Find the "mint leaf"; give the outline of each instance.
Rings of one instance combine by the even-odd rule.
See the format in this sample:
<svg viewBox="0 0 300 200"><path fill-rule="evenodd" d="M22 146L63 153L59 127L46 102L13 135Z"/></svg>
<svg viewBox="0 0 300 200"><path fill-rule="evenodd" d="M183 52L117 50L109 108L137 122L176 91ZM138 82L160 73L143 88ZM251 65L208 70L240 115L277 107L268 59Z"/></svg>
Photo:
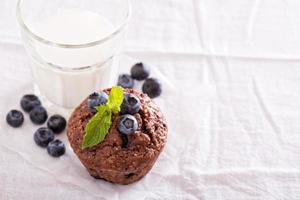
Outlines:
<svg viewBox="0 0 300 200"><path fill-rule="evenodd" d="M97 113L90 119L85 128L85 132L82 144L82 148L92 147L93 146L98 144L103 141L108 132L112 122L111 123L112 113L115 113L120 112L120 108L123 101L124 96L123 93L123 89L120 87L116 87L116 86L111 89L107 103L96 107Z"/></svg>
<svg viewBox="0 0 300 200"><path fill-rule="evenodd" d="M113 113L115 113L120 112L120 108L123 101L124 96L123 93L123 89L121 87L115 86L111 89L109 96L107 104L109 108L110 108Z"/></svg>
<svg viewBox="0 0 300 200"><path fill-rule="evenodd" d="M92 147L93 146L98 144L102 141L103 141L111 125L111 112L107 107L106 105L101 105L98 112L92 117L88 123L85 128L85 133L82 144L82 148Z"/></svg>

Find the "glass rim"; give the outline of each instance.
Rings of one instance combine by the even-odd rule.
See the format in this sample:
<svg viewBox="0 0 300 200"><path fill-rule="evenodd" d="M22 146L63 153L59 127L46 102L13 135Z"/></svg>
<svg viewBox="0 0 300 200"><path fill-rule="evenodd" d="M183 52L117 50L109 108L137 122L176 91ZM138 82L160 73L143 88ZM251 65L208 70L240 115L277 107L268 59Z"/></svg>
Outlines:
<svg viewBox="0 0 300 200"><path fill-rule="evenodd" d="M30 36L38 41L47 45L63 48L82 48L95 46L103 43L109 40L115 36L119 33L125 28L129 21L131 14L131 0L126 0L127 2L127 12L125 17L120 24L121 25L116 26L112 32L106 36L94 41L86 43L78 44L74 44L60 43L49 40L44 38L40 36L35 33L28 27L23 19L21 9L21 3L25 0L18 0L16 10L17 20L21 27Z"/></svg>

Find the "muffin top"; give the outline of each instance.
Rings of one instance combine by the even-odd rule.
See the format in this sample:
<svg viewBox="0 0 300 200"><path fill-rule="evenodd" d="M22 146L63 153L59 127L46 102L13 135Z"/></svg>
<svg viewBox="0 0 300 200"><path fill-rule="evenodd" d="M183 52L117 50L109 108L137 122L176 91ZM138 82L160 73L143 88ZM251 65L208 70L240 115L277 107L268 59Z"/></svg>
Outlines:
<svg viewBox="0 0 300 200"><path fill-rule="evenodd" d="M90 163L102 169L106 169L122 171L135 171L137 168L146 167L153 158L156 158L161 151L165 144L167 139L167 127L165 119L157 105L145 94L144 94L132 89L124 89L124 94L131 93L138 97L141 103L141 107L138 113L133 114L138 121L138 129L132 134L128 135L128 142L119 132L117 128L120 116L120 113L112 115L112 124L107 135L101 143L89 148L82 149L81 146L85 132L85 127L88 122L94 115L88 107L86 103L87 99L82 102L73 112L69 120L67 134L71 145L74 151L83 163L92 162ZM103 91L109 95L110 88Z"/></svg>

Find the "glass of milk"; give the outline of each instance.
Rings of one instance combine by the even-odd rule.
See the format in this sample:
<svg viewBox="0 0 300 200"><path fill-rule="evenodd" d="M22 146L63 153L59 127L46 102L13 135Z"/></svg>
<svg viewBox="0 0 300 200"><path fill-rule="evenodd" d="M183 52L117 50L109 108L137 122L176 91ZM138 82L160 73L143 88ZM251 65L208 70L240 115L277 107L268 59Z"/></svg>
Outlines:
<svg viewBox="0 0 300 200"><path fill-rule="evenodd" d="M130 4L129 0L19 0L17 7L17 18L20 25L24 45L30 56L32 61L32 68L34 81L41 95L54 104L66 108L70 109L76 106L87 96L94 91L98 91L115 84L116 80L118 64L118 60L124 41L125 31L130 15Z"/></svg>

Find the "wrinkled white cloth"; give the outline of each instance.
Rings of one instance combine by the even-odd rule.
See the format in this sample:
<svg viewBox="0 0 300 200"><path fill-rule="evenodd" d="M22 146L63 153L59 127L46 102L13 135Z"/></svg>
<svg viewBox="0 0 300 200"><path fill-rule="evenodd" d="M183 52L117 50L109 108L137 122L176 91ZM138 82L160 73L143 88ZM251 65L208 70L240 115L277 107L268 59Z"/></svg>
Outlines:
<svg viewBox="0 0 300 200"><path fill-rule="evenodd" d="M46 200L61 199L83 200L88 199L145 199L178 200L182 199L221 200L300 200L300 29L300 0L257 0L249 1L227 0L163 0L133 0L133 11L121 71L128 71L131 64L141 59L153 66L152 74L163 81L163 95L155 100L164 112L168 122L169 130L168 143L151 172L139 182L126 186L115 185L91 178L82 166L68 145L66 155L56 159L50 157L45 150L36 146L32 140L33 133L38 127L31 124L26 114L24 126L18 129L10 128L5 121L5 115L11 108L19 108L19 101L22 95L33 91L29 59L22 46L15 17L15 0L1 0L0 7L0 199L42 199ZM67 143L65 132L58 136Z"/></svg>

